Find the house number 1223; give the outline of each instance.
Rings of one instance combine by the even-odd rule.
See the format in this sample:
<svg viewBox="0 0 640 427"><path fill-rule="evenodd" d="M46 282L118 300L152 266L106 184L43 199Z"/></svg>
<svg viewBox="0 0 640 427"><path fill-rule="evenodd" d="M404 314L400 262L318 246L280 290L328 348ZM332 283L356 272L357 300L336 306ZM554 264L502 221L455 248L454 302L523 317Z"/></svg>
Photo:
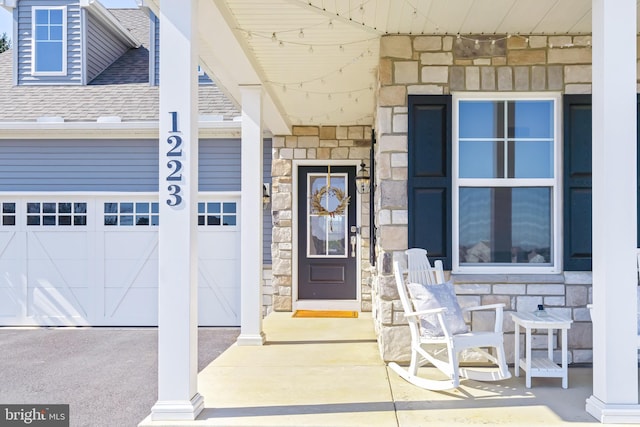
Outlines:
<svg viewBox="0 0 640 427"><path fill-rule="evenodd" d="M166 165L168 172L165 179L171 185L168 185L169 197L165 202L170 206L178 206L182 203L183 199L181 194L182 190L181 186L177 184L171 184L173 182L178 182L182 181L182 173L183 165L181 160L183 154L182 147L182 138L178 134L177 112L168 112L171 116L172 122L172 127L167 138L167 142L170 147L166 153L166 156L171 159L167 161Z"/></svg>

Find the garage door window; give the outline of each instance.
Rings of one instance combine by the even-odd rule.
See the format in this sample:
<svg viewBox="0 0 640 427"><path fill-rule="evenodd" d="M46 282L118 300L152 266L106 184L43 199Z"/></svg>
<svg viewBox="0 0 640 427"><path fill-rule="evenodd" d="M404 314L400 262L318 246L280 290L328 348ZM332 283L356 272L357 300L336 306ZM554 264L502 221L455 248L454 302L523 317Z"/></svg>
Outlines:
<svg viewBox="0 0 640 427"><path fill-rule="evenodd" d="M5 202L1 203L2 217L1 226L16 226L16 203L10 202Z"/></svg>
<svg viewBox="0 0 640 427"><path fill-rule="evenodd" d="M198 226L236 226L237 222L236 213L237 215L236 202L200 202L198 205Z"/></svg>
<svg viewBox="0 0 640 427"><path fill-rule="evenodd" d="M157 202L108 202L104 204L104 226L158 226L159 222L159 211Z"/></svg>
<svg viewBox="0 0 640 427"><path fill-rule="evenodd" d="M27 205L27 226L87 226L87 203L82 202L78 203L70 202L29 202Z"/></svg>

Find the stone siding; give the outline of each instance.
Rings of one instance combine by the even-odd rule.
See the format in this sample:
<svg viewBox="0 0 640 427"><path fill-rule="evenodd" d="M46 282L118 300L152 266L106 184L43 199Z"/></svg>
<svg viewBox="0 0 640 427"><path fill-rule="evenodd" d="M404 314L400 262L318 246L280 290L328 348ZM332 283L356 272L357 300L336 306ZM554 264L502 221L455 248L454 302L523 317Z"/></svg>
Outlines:
<svg viewBox="0 0 640 427"><path fill-rule="evenodd" d="M558 91L569 94L591 93L591 37L582 35L542 36L496 36L472 35L463 37L391 35L381 38L379 85L375 127L377 135L376 155L376 215L378 260L373 282L374 318L381 354L385 361L409 361L409 333L395 287L391 268L394 258L406 264L404 252L408 245L407 204L407 94L449 94L453 92L499 92ZM453 280L462 306L500 302L505 304L504 326L506 351L509 363L513 363L514 326L509 313L518 310L531 311L543 303L550 311L562 313L574 320L569 333L569 363L592 362L592 341L590 316L586 306L591 300L591 272L567 272L555 275L453 275ZM494 318L486 313L475 313L466 320L475 328L490 328ZM534 352L544 353L546 346L546 331L534 331Z"/></svg>
<svg viewBox="0 0 640 427"><path fill-rule="evenodd" d="M292 175L295 171L293 165L294 160L324 160L328 163L332 160L351 160L364 161L367 168L370 166L371 126L294 126L292 135L273 137L272 144L273 155L272 170L272 185L271 204L273 224L272 263L273 262L269 296L274 311L292 311L293 305L293 267L293 227L295 223L293 216L293 184ZM371 311L372 304L371 293L371 282L372 278L369 260L369 197L365 195L361 199L361 269L360 299L362 311Z"/></svg>

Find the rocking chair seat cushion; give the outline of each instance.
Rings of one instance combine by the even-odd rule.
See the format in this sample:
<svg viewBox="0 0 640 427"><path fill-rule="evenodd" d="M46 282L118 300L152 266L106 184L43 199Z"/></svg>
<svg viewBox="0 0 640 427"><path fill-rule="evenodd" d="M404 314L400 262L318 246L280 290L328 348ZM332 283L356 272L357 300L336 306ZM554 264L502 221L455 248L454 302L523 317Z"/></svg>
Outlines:
<svg viewBox="0 0 640 427"><path fill-rule="evenodd" d="M445 283L428 285L429 284L411 283L407 284L416 311L434 309L443 307L447 309L443 314L444 322L450 334L454 335L458 334L467 333L469 329L464 320L461 308L458 302L452 282L450 281ZM423 337L432 338L445 336L436 314L420 315L420 332Z"/></svg>

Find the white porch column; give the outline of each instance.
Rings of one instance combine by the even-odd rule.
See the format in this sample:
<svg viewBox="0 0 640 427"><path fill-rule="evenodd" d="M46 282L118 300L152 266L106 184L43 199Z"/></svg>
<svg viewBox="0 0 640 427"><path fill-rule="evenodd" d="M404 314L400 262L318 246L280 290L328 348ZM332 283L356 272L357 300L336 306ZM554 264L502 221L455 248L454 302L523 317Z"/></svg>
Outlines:
<svg viewBox="0 0 640 427"><path fill-rule="evenodd" d="M637 227L636 188L636 0L593 0L593 254L593 395L587 399L586 410L603 423L640 423L640 407L638 400L636 318L637 309L636 298L636 233Z"/></svg>
<svg viewBox="0 0 640 427"><path fill-rule="evenodd" d="M241 331L237 341L237 345L263 345L265 338L262 328L262 241L263 228L262 223L263 150L262 127L262 108L263 94L261 85L249 85L240 87L241 95L242 122L241 127L241 188L242 194L240 218L241 240Z"/></svg>
<svg viewBox="0 0 640 427"><path fill-rule="evenodd" d="M152 409L151 420L194 420L204 407L204 399L197 391L197 228L198 164L198 80L197 73L198 55L197 0L162 0L160 10L160 104L159 165L159 274L158 353L158 400Z"/></svg>

